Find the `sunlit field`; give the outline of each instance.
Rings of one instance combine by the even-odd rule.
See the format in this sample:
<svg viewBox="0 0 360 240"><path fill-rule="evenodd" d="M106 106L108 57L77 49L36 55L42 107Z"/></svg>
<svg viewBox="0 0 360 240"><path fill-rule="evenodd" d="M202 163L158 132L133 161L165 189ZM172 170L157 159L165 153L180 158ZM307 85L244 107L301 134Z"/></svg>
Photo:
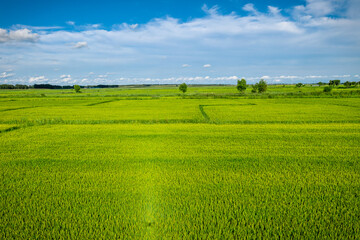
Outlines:
<svg viewBox="0 0 360 240"><path fill-rule="evenodd" d="M357 88L346 89L337 88L330 94L323 93L323 87L309 85L300 89L290 85L269 86L268 92L263 94L239 94L234 86L190 86L186 94L180 94L177 86L155 86L143 88L84 89L76 95L73 90L0 90L0 239L61 239L236 239L251 238L360 239L360 95Z"/></svg>

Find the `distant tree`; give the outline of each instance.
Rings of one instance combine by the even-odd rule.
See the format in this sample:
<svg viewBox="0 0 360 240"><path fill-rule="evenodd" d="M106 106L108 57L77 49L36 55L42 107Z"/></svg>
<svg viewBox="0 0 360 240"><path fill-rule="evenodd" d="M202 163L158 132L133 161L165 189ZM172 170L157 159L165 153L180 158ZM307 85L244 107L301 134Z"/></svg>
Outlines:
<svg viewBox="0 0 360 240"><path fill-rule="evenodd" d="M352 86L356 86L357 84L358 83L354 81L352 82L351 83Z"/></svg>
<svg viewBox="0 0 360 240"><path fill-rule="evenodd" d="M331 92L333 88L332 84L331 86L325 86L323 90L325 92Z"/></svg>
<svg viewBox="0 0 360 240"><path fill-rule="evenodd" d="M16 87L14 85L8 84L1 84L0 87L0 89L13 89Z"/></svg>
<svg viewBox="0 0 360 240"><path fill-rule="evenodd" d="M76 93L80 93L81 91L81 87L78 85L74 85L74 89Z"/></svg>
<svg viewBox="0 0 360 240"><path fill-rule="evenodd" d="M15 87L15 89L27 89L30 88L26 85L16 84Z"/></svg>
<svg viewBox="0 0 360 240"><path fill-rule="evenodd" d="M299 88L305 86L305 85L301 83L297 83L296 86L297 87Z"/></svg>
<svg viewBox="0 0 360 240"><path fill-rule="evenodd" d="M246 80L244 79L240 79L242 80L238 80L237 83L237 87L236 87L239 92L244 93L247 87L246 82Z"/></svg>
<svg viewBox="0 0 360 240"><path fill-rule="evenodd" d="M329 83L329 85L336 86L338 86L340 84L340 80L330 80Z"/></svg>
<svg viewBox="0 0 360 240"><path fill-rule="evenodd" d="M185 83L183 83L179 85L179 90L183 92L184 94L187 90L187 84Z"/></svg>
<svg viewBox="0 0 360 240"><path fill-rule="evenodd" d="M321 82L316 83L320 86L325 85L325 83Z"/></svg>
<svg viewBox="0 0 360 240"><path fill-rule="evenodd" d="M346 86L348 89L351 85L351 82L347 81L344 83L345 88Z"/></svg>
<svg viewBox="0 0 360 240"><path fill-rule="evenodd" d="M265 80L261 79L258 84L257 82L255 85L257 85L257 89L259 93L266 92L267 88L267 84Z"/></svg>

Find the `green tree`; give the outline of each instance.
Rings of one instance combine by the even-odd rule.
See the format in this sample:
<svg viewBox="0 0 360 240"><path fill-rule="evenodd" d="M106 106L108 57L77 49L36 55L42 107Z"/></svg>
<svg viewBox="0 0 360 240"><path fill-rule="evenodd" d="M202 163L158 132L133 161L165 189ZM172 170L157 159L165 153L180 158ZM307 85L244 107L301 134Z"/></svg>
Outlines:
<svg viewBox="0 0 360 240"><path fill-rule="evenodd" d="M301 83L297 83L296 86L297 87L299 88L305 86L305 85Z"/></svg>
<svg viewBox="0 0 360 240"><path fill-rule="evenodd" d="M187 84L185 83L183 83L179 85L179 90L183 92L184 94L187 90Z"/></svg>
<svg viewBox="0 0 360 240"><path fill-rule="evenodd" d="M258 84L257 82L255 85L257 85L257 89L259 93L261 93L266 92L267 88L267 84L265 80L261 79Z"/></svg>
<svg viewBox="0 0 360 240"><path fill-rule="evenodd" d="M340 84L340 80L330 80L329 83L329 85L336 86L338 86Z"/></svg>
<svg viewBox="0 0 360 240"><path fill-rule="evenodd" d="M239 80L237 81L237 85L236 87L239 92L244 93L247 87L246 80L244 79Z"/></svg>
<svg viewBox="0 0 360 240"><path fill-rule="evenodd" d="M351 85L351 82L347 81L344 83L345 88L346 86L348 89Z"/></svg>
<svg viewBox="0 0 360 240"><path fill-rule="evenodd" d="M80 93L81 91L81 87L78 85L74 85L74 89L76 93Z"/></svg>

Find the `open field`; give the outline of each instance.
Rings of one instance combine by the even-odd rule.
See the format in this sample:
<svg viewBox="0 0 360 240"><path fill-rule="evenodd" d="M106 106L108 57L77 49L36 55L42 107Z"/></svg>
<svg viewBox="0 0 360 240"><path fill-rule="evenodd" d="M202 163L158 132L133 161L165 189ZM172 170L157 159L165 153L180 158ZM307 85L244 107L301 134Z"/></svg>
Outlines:
<svg viewBox="0 0 360 240"><path fill-rule="evenodd" d="M360 94L340 95L349 89L334 89L340 94L299 97L283 97L284 93L300 91L292 86L271 86L267 94L253 96L248 93L244 96L237 94L233 86L189 88L187 96L182 96L175 87L154 87L142 89L86 89L79 95L67 90L0 90L0 239L25 238L67 238L99 239L120 238L145 239L174 239L305 238L360 239ZM304 93L322 92L322 87L308 86L300 90Z"/></svg>

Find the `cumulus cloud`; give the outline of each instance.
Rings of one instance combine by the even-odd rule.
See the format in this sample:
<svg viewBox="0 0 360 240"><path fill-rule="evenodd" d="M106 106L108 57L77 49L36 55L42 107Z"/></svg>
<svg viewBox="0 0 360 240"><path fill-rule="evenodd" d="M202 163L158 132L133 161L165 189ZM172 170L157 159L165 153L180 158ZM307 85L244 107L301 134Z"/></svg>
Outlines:
<svg viewBox="0 0 360 240"><path fill-rule="evenodd" d="M71 75L64 74L60 76L60 81L64 83L68 83L72 82L72 78Z"/></svg>
<svg viewBox="0 0 360 240"><path fill-rule="evenodd" d="M44 76L38 76L36 77L30 77L28 82L31 84L34 83L43 83L48 81L48 79Z"/></svg>
<svg viewBox="0 0 360 240"><path fill-rule="evenodd" d="M82 41L84 42L77 42L74 46L74 48L78 49L83 48L89 47L88 46L88 45L86 41Z"/></svg>
<svg viewBox="0 0 360 240"><path fill-rule="evenodd" d="M185 68L192 66L188 64L183 64L182 67Z"/></svg>
<svg viewBox="0 0 360 240"><path fill-rule="evenodd" d="M73 21L67 21L66 24L72 26L76 25L75 24L75 22Z"/></svg>
<svg viewBox="0 0 360 240"><path fill-rule="evenodd" d="M210 68L211 66L211 64L206 64L202 66L205 68Z"/></svg>
<svg viewBox="0 0 360 240"><path fill-rule="evenodd" d="M3 42L15 41L22 42L34 42L39 39L39 35L36 33L32 33L32 31L26 28L17 30L10 30L10 31L3 29L0 28L0 43Z"/></svg>

